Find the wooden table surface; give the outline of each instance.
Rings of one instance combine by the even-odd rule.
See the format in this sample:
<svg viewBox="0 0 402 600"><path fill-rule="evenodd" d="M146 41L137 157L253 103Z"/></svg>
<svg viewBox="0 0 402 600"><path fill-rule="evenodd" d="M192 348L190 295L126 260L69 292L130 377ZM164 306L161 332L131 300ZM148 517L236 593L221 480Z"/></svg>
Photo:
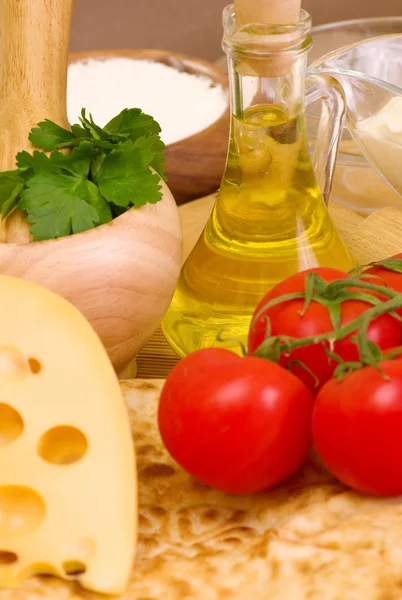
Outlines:
<svg viewBox="0 0 402 600"><path fill-rule="evenodd" d="M358 214L331 200L329 210L338 229L350 248L358 264L366 264L372 261L387 257L402 251L402 209L388 208L383 208L366 217ZM136 377L146 379L156 379L165 378L179 359L167 342L160 328L142 350L136 360ZM212 195L180 206L179 211L183 232L183 261L187 257L201 233L214 204L216 195ZM122 375L121 379L135 376L132 369Z"/></svg>

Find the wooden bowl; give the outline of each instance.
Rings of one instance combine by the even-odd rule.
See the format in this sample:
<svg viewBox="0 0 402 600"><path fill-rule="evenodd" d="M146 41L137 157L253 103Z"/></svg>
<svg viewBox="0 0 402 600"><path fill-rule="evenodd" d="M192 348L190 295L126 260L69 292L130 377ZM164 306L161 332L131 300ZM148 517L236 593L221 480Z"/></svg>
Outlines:
<svg viewBox="0 0 402 600"><path fill-rule="evenodd" d="M175 289L180 271L182 251L181 226L176 204L167 186L163 183L163 199L155 205L148 204L137 209L131 209L109 223L81 233L53 240L23 244L8 243L0 245L0 273L35 282L59 294L71 302L84 314L100 337L117 372L123 370L153 334L167 310Z"/></svg>
<svg viewBox="0 0 402 600"><path fill-rule="evenodd" d="M222 85L228 94L228 108L222 116L209 127L194 135L167 146L165 151L166 159L166 173L169 187L178 205L211 193L218 189L225 167L228 143L230 118L228 80L227 74L211 62L176 53L160 50L134 49L126 50L98 50L74 53L70 53L69 62L83 61L93 58L99 60L120 57L156 61L188 73L205 75L211 78L214 83Z"/></svg>

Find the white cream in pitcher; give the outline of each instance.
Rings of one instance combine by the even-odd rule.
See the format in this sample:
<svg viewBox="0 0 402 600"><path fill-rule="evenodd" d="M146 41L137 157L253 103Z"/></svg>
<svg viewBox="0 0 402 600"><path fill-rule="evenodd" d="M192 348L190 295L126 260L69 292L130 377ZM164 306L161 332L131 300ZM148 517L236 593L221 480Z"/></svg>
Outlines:
<svg viewBox="0 0 402 600"><path fill-rule="evenodd" d="M395 96L376 113L370 117L359 122L356 128L356 132L372 161L377 167L382 174L395 189L398 193L402 194L402 96Z"/></svg>

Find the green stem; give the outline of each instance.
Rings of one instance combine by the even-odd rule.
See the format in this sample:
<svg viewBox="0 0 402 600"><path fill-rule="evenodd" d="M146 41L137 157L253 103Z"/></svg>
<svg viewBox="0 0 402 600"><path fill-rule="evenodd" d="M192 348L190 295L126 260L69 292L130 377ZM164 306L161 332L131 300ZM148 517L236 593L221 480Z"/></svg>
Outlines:
<svg viewBox="0 0 402 600"><path fill-rule="evenodd" d="M395 348L385 354L383 358L385 359L383 360L391 360L397 357L402 355L402 347L397 347L399 348Z"/></svg>
<svg viewBox="0 0 402 600"><path fill-rule="evenodd" d="M400 295L394 291L389 288L378 285L367 283L366 281L362 281L356 278L348 278L350 279L341 280L343 284L340 289L351 286L361 289L366 290L377 293L394 298ZM328 285L329 290L333 283L339 283L336 281L329 284Z"/></svg>
<svg viewBox="0 0 402 600"><path fill-rule="evenodd" d="M280 352L292 350L312 344L316 344L322 342L333 342L341 340L357 330L363 330L365 337L365 341L367 340L366 335L367 328L372 320L383 314L392 312L402 308L402 294L394 292L391 299L369 309L357 318L346 325L334 331L314 336L298 339L291 338L289 341L280 341ZM278 337L266 338L253 354L254 356L267 357L270 349Z"/></svg>
<svg viewBox="0 0 402 600"><path fill-rule="evenodd" d="M308 294L305 292L296 292L277 297L263 305L256 315L254 316L253 321L257 321L264 314L266 310L278 304L297 299L304 299L306 301L301 314L305 314L309 305L312 300L320 302L324 304L329 301L334 300L338 296L346 291L348 287L352 287L377 293L387 296L391 298L398 296L398 293L388 288L373 284L370 284L353 277L342 280L338 280L327 284L323 280L313 273L306 278L306 288L309 287L309 280L311 275L311 281L315 277L317 282L325 284L325 293L318 295L314 293L314 288L310 289ZM344 296L343 300L351 299L373 302L368 293L366 298L353 296L353 291L350 291L349 294Z"/></svg>

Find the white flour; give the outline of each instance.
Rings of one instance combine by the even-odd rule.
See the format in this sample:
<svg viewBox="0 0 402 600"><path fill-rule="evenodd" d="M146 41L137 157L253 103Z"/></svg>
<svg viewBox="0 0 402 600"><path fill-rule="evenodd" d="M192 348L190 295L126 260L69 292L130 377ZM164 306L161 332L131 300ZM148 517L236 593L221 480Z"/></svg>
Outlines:
<svg viewBox="0 0 402 600"><path fill-rule="evenodd" d="M359 137L370 157L380 171L394 188L398 192L402 195L402 96L396 96L389 101L380 111L369 118L359 122L356 129L356 133Z"/></svg>
<svg viewBox="0 0 402 600"><path fill-rule="evenodd" d="M224 112L228 105L227 95L221 86L214 85L211 79L205 76L198 76L184 72L157 62L124 58L114 58L105 60L90 59L84 62L73 63L68 67L67 110L70 123L77 123L82 107L87 108L87 114L91 113L96 124L103 126L124 108L140 108L146 113L152 115L162 128L161 136L166 145L190 136L213 124Z"/></svg>

